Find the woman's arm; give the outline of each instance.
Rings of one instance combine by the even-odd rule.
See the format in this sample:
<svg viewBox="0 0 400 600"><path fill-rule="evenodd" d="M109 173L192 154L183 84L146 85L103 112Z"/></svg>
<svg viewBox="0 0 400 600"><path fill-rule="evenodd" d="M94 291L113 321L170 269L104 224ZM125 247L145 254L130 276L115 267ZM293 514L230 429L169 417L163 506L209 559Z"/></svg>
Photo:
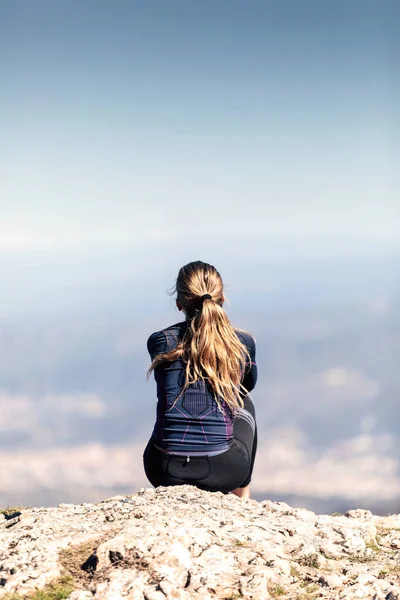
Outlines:
<svg viewBox="0 0 400 600"><path fill-rule="evenodd" d="M147 348L150 355L152 362L155 357L159 354L166 352L167 346L167 339L164 331L159 331L152 334L149 338L147 342Z"/></svg>
<svg viewBox="0 0 400 600"><path fill-rule="evenodd" d="M244 336L243 341L247 347L250 355L250 361L247 362L244 376L243 377L242 384L247 391L249 392L253 390L256 384L258 375L256 361L256 349L255 340L249 335Z"/></svg>

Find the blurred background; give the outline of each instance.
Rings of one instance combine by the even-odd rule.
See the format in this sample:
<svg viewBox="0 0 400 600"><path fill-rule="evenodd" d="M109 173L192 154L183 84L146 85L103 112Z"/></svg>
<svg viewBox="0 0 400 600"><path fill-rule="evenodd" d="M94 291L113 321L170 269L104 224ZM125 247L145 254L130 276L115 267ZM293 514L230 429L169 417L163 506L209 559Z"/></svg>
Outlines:
<svg viewBox="0 0 400 600"><path fill-rule="evenodd" d="M168 292L181 265L197 259L213 263L224 277L232 322L251 331L257 339L259 381L253 397L257 407L260 443L253 484L254 498L282 500L325 513L363 506L381 514L400 511L400 436L397 403L400 398L400 254L399 97L399 5L396 0L362 0L327 2L316 0L201 0L104 1L0 1L0 506L89 502L148 486L142 467L142 453L153 426L155 414L155 385L146 381L148 335L181 319Z"/></svg>

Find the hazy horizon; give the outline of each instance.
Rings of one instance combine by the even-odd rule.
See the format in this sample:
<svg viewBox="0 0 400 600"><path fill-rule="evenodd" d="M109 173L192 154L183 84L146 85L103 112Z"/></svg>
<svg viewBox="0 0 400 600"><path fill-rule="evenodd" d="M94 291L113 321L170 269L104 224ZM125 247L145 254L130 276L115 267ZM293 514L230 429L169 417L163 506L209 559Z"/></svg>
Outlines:
<svg viewBox="0 0 400 600"><path fill-rule="evenodd" d="M335 510L360 504L391 512L400 500L398 428L393 417L400 386L397 359L400 347L400 278L395 268L396 260L381 257L316 261L312 259L264 259L251 266L244 262L238 274L233 264L225 279L230 297L228 313L234 323L250 330L256 337L260 379L253 395L258 417L260 443L253 484L254 496L287 499L319 510ZM145 374L149 361L146 350L146 338L154 331L182 319L166 289L174 283L164 272L139 285L134 275L104 287L79 286L60 291L57 283L48 301L53 309L38 310L1 319L0 391L0 504L97 500L114 493L127 493L147 485L140 458L154 423L156 399L154 381L146 382Z"/></svg>

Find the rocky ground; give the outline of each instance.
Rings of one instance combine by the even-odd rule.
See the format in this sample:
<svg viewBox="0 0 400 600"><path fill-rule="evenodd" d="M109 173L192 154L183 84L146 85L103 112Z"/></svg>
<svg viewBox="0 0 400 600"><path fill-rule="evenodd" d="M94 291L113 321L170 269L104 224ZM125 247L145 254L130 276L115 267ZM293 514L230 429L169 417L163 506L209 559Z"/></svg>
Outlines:
<svg viewBox="0 0 400 600"><path fill-rule="evenodd" d="M132 496L117 496L97 504L61 505L55 508L12 509L0 515L0 599L69 600L116 600L123 598L129 600L249 599L262 600L271 598L309 600L316 598L344 600L373 599L400 600L400 515L378 517L365 510L354 510L343 516L317 515L307 510L293 509L284 503L243 501L232 495L212 494L187 486L171 488L145 489Z"/></svg>

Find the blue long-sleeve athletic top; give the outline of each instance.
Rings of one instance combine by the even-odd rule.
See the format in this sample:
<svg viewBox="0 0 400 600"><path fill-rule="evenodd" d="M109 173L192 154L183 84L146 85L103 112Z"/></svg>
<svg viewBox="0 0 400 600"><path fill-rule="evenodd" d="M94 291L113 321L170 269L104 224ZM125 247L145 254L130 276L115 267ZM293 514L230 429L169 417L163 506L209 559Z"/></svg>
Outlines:
<svg viewBox="0 0 400 600"><path fill-rule="evenodd" d="M168 453L188 455L208 455L217 454L228 449L233 433L233 425L235 416L222 399L219 407L205 381L200 380L189 386L185 393L176 400L180 394L185 381L185 370L183 361L180 359L174 362L165 362L158 366L154 372L157 389L157 413L153 436L157 446ZM156 355L171 351L182 338L186 330L188 323L184 321L154 333L148 338L147 347L152 361ZM251 360L246 365L241 382L249 393L255 386L257 379L257 369L255 357L255 341L248 333L236 332L239 339L248 348Z"/></svg>

